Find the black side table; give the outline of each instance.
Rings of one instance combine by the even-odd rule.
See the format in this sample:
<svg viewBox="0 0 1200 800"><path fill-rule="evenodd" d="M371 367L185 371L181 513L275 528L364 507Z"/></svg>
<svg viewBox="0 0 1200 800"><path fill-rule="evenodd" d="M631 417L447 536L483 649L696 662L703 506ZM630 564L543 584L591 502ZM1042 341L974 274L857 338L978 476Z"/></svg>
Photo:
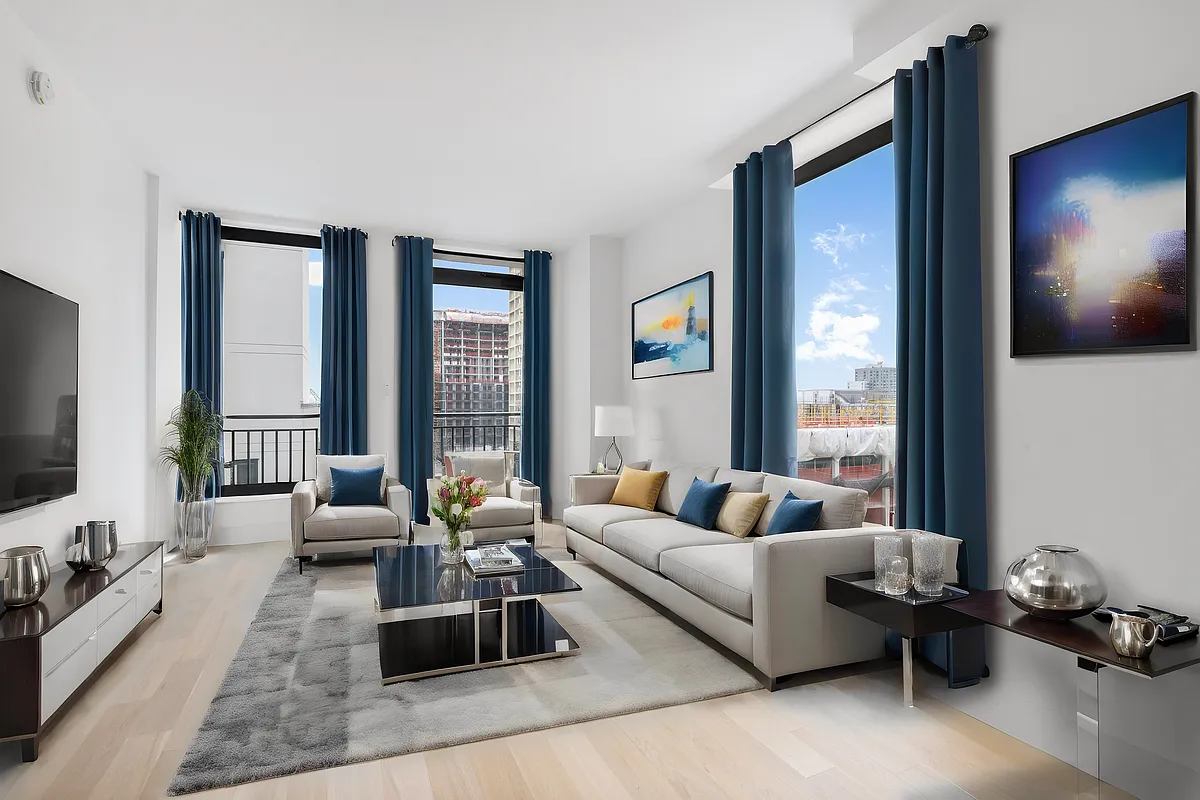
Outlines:
<svg viewBox="0 0 1200 800"><path fill-rule="evenodd" d="M911 589L904 595L890 595L874 588L874 571L826 576L826 596L827 602L896 631L903 637L902 646L903 698L906 707L913 707L912 639L932 634L979 626L981 621L961 613L947 605L947 601L963 599L971 595L967 590L946 586L940 596L925 596Z"/></svg>

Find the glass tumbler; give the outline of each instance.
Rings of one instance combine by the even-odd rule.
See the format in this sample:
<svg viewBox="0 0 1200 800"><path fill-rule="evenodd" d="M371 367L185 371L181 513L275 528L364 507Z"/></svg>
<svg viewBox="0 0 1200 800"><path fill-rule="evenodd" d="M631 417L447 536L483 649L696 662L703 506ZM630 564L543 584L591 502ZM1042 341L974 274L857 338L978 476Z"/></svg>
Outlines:
<svg viewBox="0 0 1200 800"><path fill-rule="evenodd" d="M900 535L875 535L874 540L874 587L876 591L884 591L884 584L888 561L891 557L903 555L903 541Z"/></svg>
<svg viewBox="0 0 1200 800"><path fill-rule="evenodd" d="M905 595L911 586L911 578L908 571L909 563L907 558L903 556L894 556L888 559L884 585L884 592L889 595Z"/></svg>
<svg viewBox="0 0 1200 800"><path fill-rule="evenodd" d="M928 596L940 596L943 590L945 575L945 538L937 534L925 532L916 532L912 535L913 567L913 585L918 593Z"/></svg>

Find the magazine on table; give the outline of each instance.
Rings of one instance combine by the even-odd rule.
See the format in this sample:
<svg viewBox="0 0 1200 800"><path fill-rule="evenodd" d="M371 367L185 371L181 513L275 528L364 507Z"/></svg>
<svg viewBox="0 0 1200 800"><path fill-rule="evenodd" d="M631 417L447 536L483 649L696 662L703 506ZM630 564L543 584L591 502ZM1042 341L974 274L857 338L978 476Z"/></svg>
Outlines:
<svg viewBox="0 0 1200 800"><path fill-rule="evenodd" d="M466 551L465 556L468 566L475 575L485 575L508 574L516 572L522 572L525 568L524 563L511 551L507 545L482 545L475 549Z"/></svg>

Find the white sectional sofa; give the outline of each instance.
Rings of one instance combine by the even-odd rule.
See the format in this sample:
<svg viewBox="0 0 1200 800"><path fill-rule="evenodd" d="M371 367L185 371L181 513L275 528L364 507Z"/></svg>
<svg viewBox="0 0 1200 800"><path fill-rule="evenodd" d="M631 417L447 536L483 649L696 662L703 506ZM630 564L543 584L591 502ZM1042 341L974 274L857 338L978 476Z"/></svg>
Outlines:
<svg viewBox="0 0 1200 800"><path fill-rule="evenodd" d="M781 679L797 673L883 657L885 632L880 626L825 602L825 575L873 570L873 536L892 529L875 526L863 528L868 495L863 491L775 475L713 467L653 464L652 469L669 473L654 511L609 504L619 478L615 475L574 476L571 480L571 506L563 511L568 551L584 557L613 576L652 599L752 663L774 691ZM695 477L719 483L731 483L731 492L767 492L771 497L752 534L744 539L716 530L708 531L674 519ZM799 498L825 501L815 531L764 536L781 499L790 491ZM957 581L956 562L960 540L947 538L947 582Z"/></svg>

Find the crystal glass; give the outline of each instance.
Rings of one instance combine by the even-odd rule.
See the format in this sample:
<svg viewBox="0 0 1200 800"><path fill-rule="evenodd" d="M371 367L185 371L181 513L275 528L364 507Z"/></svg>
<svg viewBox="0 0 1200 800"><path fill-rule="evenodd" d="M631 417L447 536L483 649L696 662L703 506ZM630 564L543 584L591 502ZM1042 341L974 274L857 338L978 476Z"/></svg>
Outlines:
<svg viewBox="0 0 1200 800"><path fill-rule="evenodd" d="M888 559L887 564L884 585L885 593L891 595L901 595L906 594L911 586L911 579L908 571L909 563L907 558L903 556L893 556Z"/></svg>
<svg viewBox="0 0 1200 800"><path fill-rule="evenodd" d="M925 532L916 532L912 534L913 568L913 585L917 592L924 595L935 596L942 594L945 576L945 538L937 534Z"/></svg>
<svg viewBox="0 0 1200 800"><path fill-rule="evenodd" d="M900 535L876 535L874 539L874 566L875 582L874 587L876 591L885 591L884 583L888 560L892 557L902 555L903 551L903 541Z"/></svg>

